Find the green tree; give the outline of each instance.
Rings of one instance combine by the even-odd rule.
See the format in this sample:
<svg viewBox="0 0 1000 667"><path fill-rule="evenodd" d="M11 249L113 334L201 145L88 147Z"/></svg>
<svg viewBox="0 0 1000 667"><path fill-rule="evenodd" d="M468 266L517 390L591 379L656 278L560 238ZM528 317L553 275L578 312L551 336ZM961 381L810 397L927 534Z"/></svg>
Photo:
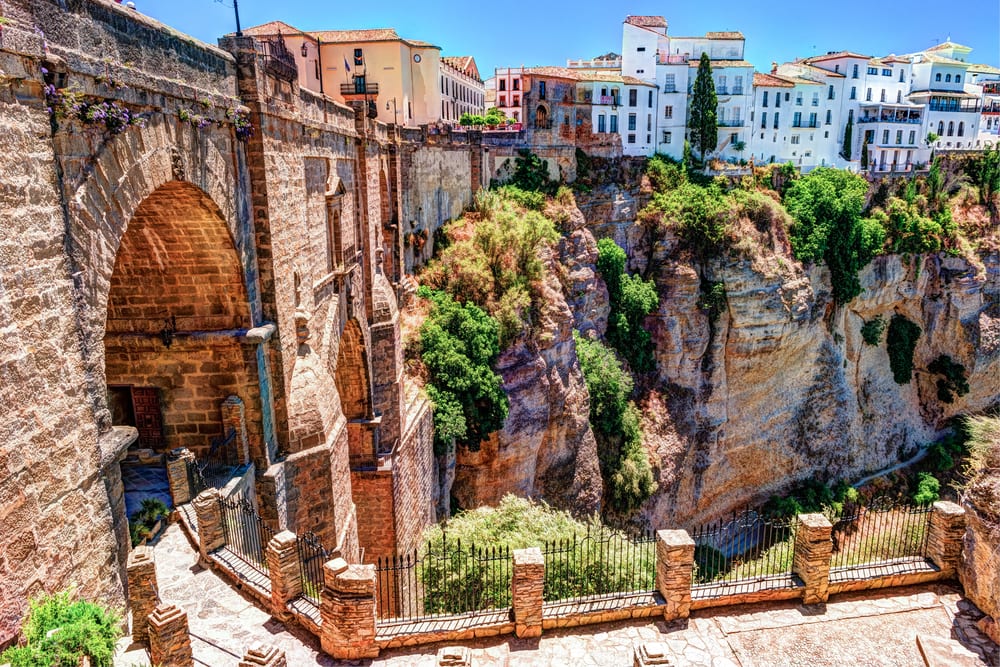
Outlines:
<svg viewBox="0 0 1000 667"><path fill-rule="evenodd" d="M894 381L901 385L909 383L912 377L913 355L921 330L919 326L902 315L896 314L891 318L887 332L886 345Z"/></svg>
<svg viewBox="0 0 1000 667"><path fill-rule="evenodd" d="M559 183L550 178L547 163L529 150L523 148L515 159L515 167L514 172L510 180L510 184L527 191L538 191L553 195Z"/></svg>
<svg viewBox="0 0 1000 667"><path fill-rule="evenodd" d="M846 303L859 294L861 289L857 273L878 251L885 239L885 232L877 220L860 218L868 188L865 178L843 170L821 167L793 182L785 193L784 204L795 221L790 230L790 239L795 256L805 262L824 260L830 269L834 299L839 303Z"/></svg>
<svg viewBox="0 0 1000 667"><path fill-rule="evenodd" d="M849 115L848 120L845 126L841 155L844 159L850 161L852 158L853 124L853 115Z"/></svg>
<svg viewBox="0 0 1000 667"><path fill-rule="evenodd" d="M486 125L495 126L504 125L506 122L506 118L503 112L495 107L491 107L486 113L484 120Z"/></svg>
<svg viewBox="0 0 1000 667"><path fill-rule="evenodd" d="M862 170L867 170L869 165L869 154L868 143L867 138L862 144L860 161Z"/></svg>
<svg viewBox="0 0 1000 667"><path fill-rule="evenodd" d="M718 142L717 99L710 60L707 53L702 53L692 93L689 120L690 139L693 147L699 151L700 157L703 162L707 153L715 150Z"/></svg>
<svg viewBox="0 0 1000 667"><path fill-rule="evenodd" d="M120 633L121 621L114 612L100 605L82 600L73 601L70 592L66 591L32 600L27 618L22 629L25 642L23 646L9 648L0 655L0 662L17 667L75 667L81 663L81 658L86 656L94 667L112 667L116 643Z"/></svg>
<svg viewBox="0 0 1000 667"><path fill-rule="evenodd" d="M652 369L654 363L651 336L643 327L644 317L654 311L659 303L654 281L645 281L639 276L629 276L625 270L626 252L611 239L601 239L598 243L598 258L597 267L608 287L611 310L609 317L607 340L636 371L645 372Z"/></svg>
<svg viewBox="0 0 1000 667"><path fill-rule="evenodd" d="M997 193L1000 192L1000 146L993 149L985 151L971 162L968 169L970 179L979 191L979 201L990 213L992 223L996 224L998 220Z"/></svg>
<svg viewBox="0 0 1000 667"><path fill-rule="evenodd" d="M472 303L460 304L446 293L422 286L417 295L432 301L432 308L420 331L421 358L428 372L427 392L434 406L435 452L442 455L455 443L476 452L490 434L502 427L509 411L509 401L502 387L502 379L492 368L499 354L499 327L496 320Z"/></svg>

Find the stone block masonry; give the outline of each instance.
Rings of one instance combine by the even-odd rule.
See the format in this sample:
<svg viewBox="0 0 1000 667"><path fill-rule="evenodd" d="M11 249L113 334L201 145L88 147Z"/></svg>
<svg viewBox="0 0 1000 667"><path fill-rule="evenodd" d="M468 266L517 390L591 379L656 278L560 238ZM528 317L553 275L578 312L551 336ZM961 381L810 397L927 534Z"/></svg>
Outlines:
<svg viewBox="0 0 1000 667"><path fill-rule="evenodd" d="M545 565L543 556L540 549L536 548L521 549L513 551L512 602L515 625L515 634L519 637L540 637L542 632L542 620Z"/></svg>
<svg viewBox="0 0 1000 667"><path fill-rule="evenodd" d="M376 634L375 587L375 565L348 565L345 560L337 558L324 565L324 577L325 583L321 604L322 625L320 638L323 651L335 658L354 660L378 656L379 649L375 641Z"/></svg>
<svg viewBox="0 0 1000 667"><path fill-rule="evenodd" d="M289 615L287 604L302 593L301 565L298 548L298 540L295 534L288 531L282 531L274 536L266 546L265 553L271 585L272 614L279 619L287 619Z"/></svg>
<svg viewBox="0 0 1000 667"><path fill-rule="evenodd" d="M153 665L168 665L172 667L193 667L193 657L190 640L187 613L175 605L169 604L161 604L148 616L149 630L150 658Z"/></svg>
<svg viewBox="0 0 1000 667"><path fill-rule="evenodd" d="M927 548L928 556L944 573L954 576L961 559L962 543L966 529L966 521L965 510L960 506L954 503L945 501L938 501L933 504L930 520L927 541Z"/></svg>
<svg viewBox="0 0 1000 667"><path fill-rule="evenodd" d="M830 563L833 550L832 536L832 523L821 513L798 515L799 526L796 532L792 570L803 582L805 586L803 599L806 604L825 603L829 594Z"/></svg>
<svg viewBox="0 0 1000 667"><path fill-rule="evenodd" d="M276 647L271 645L260 644L248 649L242 661L241 660L238 667L287 667L287 661L284 652Z"/></svg>
<svg viewBox="0 0 1000 667"><path fill-rule="evenodd" d="M219 502L219 492L215 489L206 489L197 496L193 502L198 524L198 532L200 557L203 562L210 562L209 554L225 545L225 537L222 514Z"/></svg>
<svg viewBox="0 0 1000 667"><path fill-rule="evenodd" d="M662 530L657 532L656 585L665 602L664 611L664 619L669 620L688 617L691 609L691 583L694 560L695 542L687 532L682 530Z"/></svg>
<svg viewBox="0 0 1000 667"><path fill-rule="evenodd" d="M130 553L127 564L128 595L129 605L132 617L132 637L134 642L146 642L149 636L148 627L148 617L157 607L159 598L155 564L152 550L144 546L138 546Z"/></svg>

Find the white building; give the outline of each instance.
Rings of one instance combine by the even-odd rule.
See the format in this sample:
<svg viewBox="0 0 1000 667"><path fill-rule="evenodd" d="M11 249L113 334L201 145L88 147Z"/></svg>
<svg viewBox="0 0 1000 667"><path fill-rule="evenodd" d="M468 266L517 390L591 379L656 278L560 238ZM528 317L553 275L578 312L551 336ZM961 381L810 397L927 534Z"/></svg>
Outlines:
<svg viewBox="0 0 1000 667"><path fill-rule="evenodd" d="M456 124L463 114L484 115L486 110L486 90L473 57L468 55L459 57L442 57L440 69L441 75L441 120Z"/></svg>
<svg viewBox="0 0 1000 667"><path fill-rule="evenodd" d="M524 66L516 68L496 68L494 77L495 97L495 106L508 118L516 122L522 122L522 77L524 73Z"/></svg>

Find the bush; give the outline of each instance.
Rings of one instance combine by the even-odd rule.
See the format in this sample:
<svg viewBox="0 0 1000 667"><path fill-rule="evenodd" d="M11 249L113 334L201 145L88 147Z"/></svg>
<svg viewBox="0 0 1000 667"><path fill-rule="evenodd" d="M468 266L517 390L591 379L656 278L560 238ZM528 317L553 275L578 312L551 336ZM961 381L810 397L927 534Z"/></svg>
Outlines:
<svg viewBox="0 0 1000 667"><path fill-rule="evenodd" d="M913 497L914 502L920 505L928 505L939 500L940 483L933 474L926 472L922 472L918 474L917 489Z"/></svg>
<svg viewBox="0 0 1000 667"><path fill-rule="evenodd" d="M948 355L939 355L928 367L928 371L944 376L936 381L938 399L945 403L953 403L955 395L961 396L967 394L970 388L966 377L964 365L953 361Z"/></svg>
<svg viewBox="0 0 1000 667"><path fill-rule="evenodd" d="M499 353L499 326L495 320L472 303L460 304L444 293L421 286L417 295L432 300L433 306L420 331L421 358L428 371L427 392L434 405L435 453L441 455L456 443L476 452L490 434L502 427L508 413L509 401L502 388L502 378L492 370Z"/></svg>
<svg viewBox="0 0 1000 667"><path fill-rule="evenodd" d="M660 154L656 154L647 162L646 173L651 185L656 192L663 193L677 188L687 182L687 171L685 165L681 162L677 162L668 156Z"/></svg>
<svg viewBox="0 0 1000 667"><path fill-rule="evenodd" d="M529 150L523 148L515 159L515 168L509 183L525 191L536 191L548 194L553 194L558 186L558 182L550 178L547 163Z"/></svg>
<svg viewBox="0 0 1000 667"><path fill-rule="evenodd" d="M625 270L626 252L611 239L601 239L598 243L598 255L597 268L606 282L609 291L610 311L607 335L608 341L636 371L644 372L652 369L654 362L651 336L643 327L643 318L657 308L659 301L654 281L644 281L641 277L628 275Z"/></svg>
<svg viewBox="0 0 1000 667"><path fill-rule="evenodd" d="M0 662L8 662L14 667L77 667L83 655L88 657L94 667L110 667L113 663L116 643L120 635L121 619L113 612L100 605L82 600L72 601L70 592L66 591L35 599L30 604L30 611L22 629L25 645L8 649L0 655Z"/></svg>
<svg viewBox="0 0 1000 667"><path fill-rule="evenodd" d="M882 334L885 328L885 321L882 315L878 315L874 319L864 322L861 328L861 334L865 343L872 346L876 346L880 343Z"/></svg>
<svg viewBox="0 0 1000 667"><path fill-rule="evenodd" d="M920 327L903 316L897 314L892 317L889 325L886 343L891 368L895 382L901 385L909 383L912 376L913 354L921 331Z"/></svg>
<svg viewBox="0 0 1000 667"><path fill-rule="evenodd" d="M146 498L141 501L140 508L130 517L129 524L130 535L132 546L138 545L142 540L150 537L157 522L169 515L169 509L166 504L156 498Z"/></svg>
<svg viewBox="0 0 1000 667"><path fill-rule="evenodd" d="M712 323L716 322L719 316L726 309L726 294L724 282L720 281L711 281L702 279L700 283L700 297L697 305L709 318Z"/></svg>
<svg viewBox="0 0 1000 667"><path fill-rule="evenodd" d="M523 190L515 185L506 185L498 189L498 193L502 196L529 210L541 211L544 207L545 203L545 196L543 192Z"/></svg>

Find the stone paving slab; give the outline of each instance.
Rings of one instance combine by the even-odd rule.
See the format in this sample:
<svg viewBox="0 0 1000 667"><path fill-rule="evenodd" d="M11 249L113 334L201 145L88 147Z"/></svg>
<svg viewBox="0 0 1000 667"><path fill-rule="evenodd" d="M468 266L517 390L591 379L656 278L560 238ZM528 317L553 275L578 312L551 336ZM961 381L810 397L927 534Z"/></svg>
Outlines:
<svg viewBox="0 0 1000 667"><path fill-rule="evenodd" d="M663 642L673 654L675 667L854 667L915 667L923 664L916 643L917 633L972 651L984 667L1000 667L1000 650L974 625L983 615L953 587L942 583L841 595L824 605L805 606L794 601L695 611L690 619L668 623L652 619L546 631L540 639L518 639L509 635L461 643L470 648L476 667L632 667L634 646L648 642ZM366 667L436 667L436 654L442 644L386 651L376 660L338 662L320 653L316 637L301 628L281 624L213 572L197 566L197 555L178 525L171 525L153 551L162 600L177 604L188 612L196 664L212 667L236 667L246 648L259 642L272 644L285 651L289 667L356 665ZM114 667L145 667L150 663L142 646L127 650L129 641L124 639Z"/></svg>

